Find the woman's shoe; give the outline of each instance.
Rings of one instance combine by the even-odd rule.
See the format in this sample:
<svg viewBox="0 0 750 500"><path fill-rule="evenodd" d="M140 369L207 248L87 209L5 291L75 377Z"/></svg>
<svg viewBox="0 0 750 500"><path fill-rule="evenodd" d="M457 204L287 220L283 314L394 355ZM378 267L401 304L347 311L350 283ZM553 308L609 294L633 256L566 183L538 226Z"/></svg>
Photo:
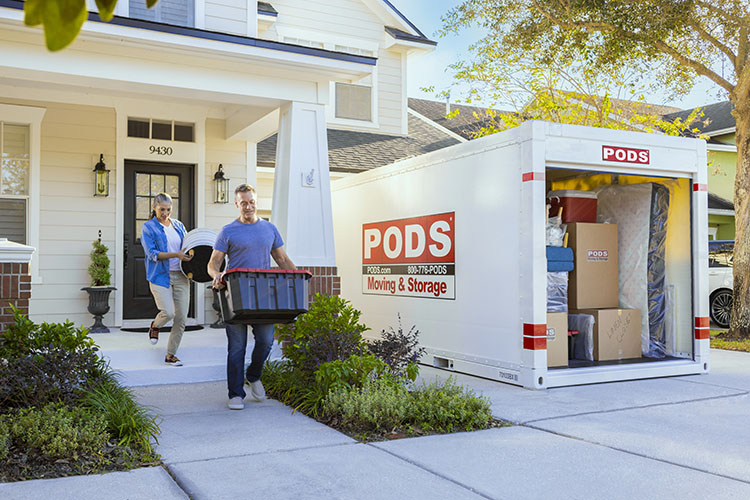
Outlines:
<svg viewBox="0 0 750 500"><path fill-rule="evenodd" d="M158 328L154 326L154 322L152 322L150 327L149 330L149 338L151 342L153 345L157 344L159 337L159 328Z"/></svg>
<svg viewBox="0 0 750 500"><path fill-rule="evenodd" d="M167 354L164 363L170 366L183 366L183 363L176 356L169 354Z"/></svg>

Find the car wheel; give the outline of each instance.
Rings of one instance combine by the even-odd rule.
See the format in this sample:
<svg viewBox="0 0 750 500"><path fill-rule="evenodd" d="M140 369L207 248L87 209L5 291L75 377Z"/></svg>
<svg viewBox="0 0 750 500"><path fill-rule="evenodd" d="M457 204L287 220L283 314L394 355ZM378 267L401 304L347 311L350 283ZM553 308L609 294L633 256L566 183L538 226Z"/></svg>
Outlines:
<svg viewBox="0 0 750 500"><path fill-rule="evenodd" d="M731 313L733 302L733 295L731 290L720 290L713 295L710 300L710 315L712 320L721 328L729 328Z"/></svg>

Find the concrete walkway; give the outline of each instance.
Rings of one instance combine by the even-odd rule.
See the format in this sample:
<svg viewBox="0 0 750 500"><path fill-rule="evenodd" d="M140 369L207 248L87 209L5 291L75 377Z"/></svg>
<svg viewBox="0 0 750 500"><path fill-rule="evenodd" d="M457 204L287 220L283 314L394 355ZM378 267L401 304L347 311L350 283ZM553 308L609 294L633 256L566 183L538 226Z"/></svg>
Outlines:
<svg viewBox="0 0 750 500"><path fill-rule="evenodd" d="M139 401L155 407L163 418L159 449L166 466L104 475L0 484L0 498L111 499L229 499L252 497L262 499L426 499L442 498L461 499L617 498L750 499L750 354L712 350L712 374L533 391L462 375L455 378L491 399L494 415L517 425L484 431L361 444L272 400L247 404L244 411L228 411L223 381L175 385L137 387ZM423 378L446 378L447 372L423 367Z"/></svg>

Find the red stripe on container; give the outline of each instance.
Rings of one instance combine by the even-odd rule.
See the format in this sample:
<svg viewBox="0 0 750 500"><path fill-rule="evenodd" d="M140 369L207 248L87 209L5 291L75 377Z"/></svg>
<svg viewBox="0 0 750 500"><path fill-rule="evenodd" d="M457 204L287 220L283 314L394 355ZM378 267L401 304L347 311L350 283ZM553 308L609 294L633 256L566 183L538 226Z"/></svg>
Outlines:
<svg viewBox="0 0 750 500"><path fill-rule="evenodd" d="M707 184L699 184L697 183L693 185L693 190L696 191L707 191Z"/></svg>
<svg viewBox="0 0 750 500"><path fill-rule="evenodd" d="M543 172L528 172L522 174L522 181L525 182L537 180L545 181L545 173Z"/></svg>
<svg viewBox="0 0 750 500"><path fill-rule="evenodd" d="M306 270L293 270L271 269L261 269L239 268L234 268L225 271L225 274L236 272L252 272L275 273L281 273L302 274L306 274L312 276L314 275Z"/></svg>
<svg viewBox="0 0 750 500"><path fill-rule="evenodd" d="M705 339L709 339L710 337L710 330L707 328L696 328L695 331L695 338L699 340Z"/></svg>
<svg viewBox="0 0 750 500"><path fill-rule="evenodd" d="M546 338L546 324L527 324L523 323L523 335L526 337L542 337Z"/></svg>
<svg viewBox="0 0 750 500"><path fill-rule="evenodd" d="M523 337L523 345L524 349L531 350L546 350L547 346L547 341L546 337Z"/></svg>
<svg viewBox="0 0 750 500"><path fill-rule="evenodd" d="M709 328L710 324L709 321L709 317L695 317L695 327L698 328Z"/></svg>

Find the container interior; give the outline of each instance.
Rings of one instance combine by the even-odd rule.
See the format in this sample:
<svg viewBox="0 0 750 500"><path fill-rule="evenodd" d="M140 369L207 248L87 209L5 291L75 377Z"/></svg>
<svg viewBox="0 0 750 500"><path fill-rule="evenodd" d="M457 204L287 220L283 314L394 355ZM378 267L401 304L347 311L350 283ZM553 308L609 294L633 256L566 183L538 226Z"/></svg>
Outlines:
<svg viewBox="0 0 750 500"><path fill-rule="evenodd" d="M573 368L603 365L638 363L693 358L692 254L691 249L691 181L686 178L651 177L594 172L584 170L548 168L546 172L546 193L562 191L571 196L560 199L547 200L546 245L558 246L566 243L564 233L571 233L568 223L617 224L617 295L614 302L594 307L578 307L569 310L568 366L559 362L549 368ZM584 246L579 236L579 248L573 248L574 252L588 252L586 261L581 264L578 278L568 281L575 289L567 289L568 296L576 292L577 306L595 299L614 286L604 274L585 278L584 271L590 261L612 258L605 250ZM548 313L562 313L561 297L564 291L559 283L566 278L556 266L560 263L548 261L548 268L556 271L555 275L548 274ZM595 311L607 309L640 310L638 325L623 326L624 321L607 323L606 315ZM589 322L581 314L603 318L598 325L603 329L595 335ZM594 215L590 202L591 192L598 196ZM633 345L635 334L640 336L640 354ZM630 338L631 351L623 347ZM558 217L559 207L563 207L562 218ZM585 192L576 197L575 191Z"/></svg>

